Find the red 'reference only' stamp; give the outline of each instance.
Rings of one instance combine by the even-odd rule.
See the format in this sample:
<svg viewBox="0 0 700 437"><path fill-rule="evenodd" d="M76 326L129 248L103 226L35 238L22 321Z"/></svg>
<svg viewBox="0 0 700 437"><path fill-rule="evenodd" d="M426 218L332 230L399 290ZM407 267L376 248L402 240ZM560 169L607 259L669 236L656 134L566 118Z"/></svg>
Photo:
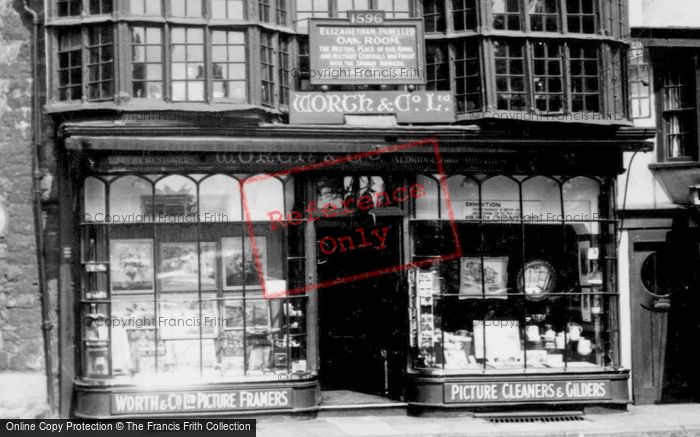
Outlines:
<svg viewBox="0 0 700 437"><path fill-rule="evenodd" d="M310 291L372 278L413 268L423 268L461 257L462 251L458 235L455 216L447 186L445 169L437 139L428 138L414 142L378 147L375 150L351 154L318 162L257 175L245 180L241 187L241 196L246 227L255 269L265 298L271 299L304 294ZM283 290L269 288L264 273L263 260L255 232L256 223L252 220L249 204L256 199L247 199L245 186L284 176L293 176L309 172L331 172L336 169L341 173L340 165L356 163L366 160L373 160L393 154L420 153L432 153L435 161L435 173L439 181L439 189L445 205L448 218L449 228L453 241L451 253L442 254L425 259L373 270L335 279ZM363 195L356 198L349 197L342 200L341 204L319 204L318 199L309 199L305 208L299 211L268 211L267 216L271 231L282 231L293 226L302 226L306 223L348 216L357 212L367 212L377 207L398 206L427 196L426 188L418 183L411 185L397 187L389 191ZM348 236L334 237L325 237L319 241L317 251L326 255L368 247L378 250L386 250L387 227L368 229L361 227L353 230Z"/></svg>

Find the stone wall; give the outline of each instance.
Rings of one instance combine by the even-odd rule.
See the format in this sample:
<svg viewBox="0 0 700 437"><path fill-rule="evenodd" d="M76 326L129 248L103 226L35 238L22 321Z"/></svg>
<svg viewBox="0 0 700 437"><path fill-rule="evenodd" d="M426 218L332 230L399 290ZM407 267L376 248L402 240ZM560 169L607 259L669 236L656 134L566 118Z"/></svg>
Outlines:
<svg viewBox="0 0 700 437"><path fill-rule="evenodd" d="M31 133L31 23L22 12L22 1L0 0L0 206L7 217L5 229L0 236L0 416L35 416L46 402L43 343L41 327L41 313L35 245L35 233L32 204Z"/></svg>

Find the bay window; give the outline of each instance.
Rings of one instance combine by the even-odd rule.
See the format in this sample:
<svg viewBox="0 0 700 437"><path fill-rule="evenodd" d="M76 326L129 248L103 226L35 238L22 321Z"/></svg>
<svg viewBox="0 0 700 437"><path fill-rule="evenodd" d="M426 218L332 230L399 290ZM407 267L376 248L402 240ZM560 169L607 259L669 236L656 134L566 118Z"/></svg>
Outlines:
<svg viewBox="0 0 700 437"><path fill-rule="evenodd" d="M455 45L455 97L457 104L458 112L467 112L481 109L482 105L482 98L480 52L478 41L474 40L464 40Z"/></svg>
<svg viewBox="0 0 700 437"><path fill-rule="evenodd" d="M265 32L261 32L260 39L260 43L261 77L261 87L262 95L261 99L263 104L272 105L274 102L275 66L274 53L274 37L271 33Z"/></svg>
<svg viewBox="0 0 700 437"><path fill-rule="evenodd" d="M204 101L205 97L204 29L180 27L171 29L171 40L170 44L171 56L171 73L172 101Z"/></svg>
<svg viewBox="0 0 700 437"><path fill-rule="evenodd" d="M174 17L202 17L203 13L202 0L169 0L170 15Z"/></svg>
<svg viewBox="0 0 700 437"><path fill-rule="evenodd" d="M212 53L211 57L213 68L213 99L225 99L238 103L245 103L247 99L246 47L245 33L237 31L212 30Z"/></svg>
<svg viewBox="0 0 700 437"><path fill-rule="evenodd" d="M92 15L111 14L113 9L113 0L89 0L89 13Z"/></svg>
<svg viewBox="0 0 700 437"><path fill-rule="evenodd" d="M452 0L453 25L455 31L468 30L477 30L477 22L478 10L476 0Z"/></svg>
<svg viewBox="0 0 700 437"><path fill-rule="evenodd" d="M492 24L494 29L503 30L509 30L520 31L522 27L522 22L520 6L520 0L493 0L492 5Z"/></svg>
<svg viewBox="0 0 700 437"><path fill-rule="evenodd" d="M544 112L560 112L563 108L563 84L562 51L561 46L555 43L541 42L537 42L533 44L533 61L534 67L533 78L533 82L536 110Z"/></svg>
<svg viewBox="0 0 700 437"><path fill-rule="evenodd" d="M426 187L427 196L416 201L411 227L413 261L429 267L416 268L411 279L410 304L413 366L415 370L469 373L505 371L548 372L566 369L579 371L607 369L618 365L616 313L618 302L614 281L613 221L608 208L611 182L582 177L575 177L452 175L443 178L427 175L418 177L418 182ZM439 260L441 256L453 253L458 241L462 253L457 259ZM447 209L452 208L455 219L455 237ZM450 194L449 200L442 195L445 190Z"/></svg>
<svg viewBox="0 0 700 437"><path fill-rule="evenodd" d="M559 21L558 4L559 0L528 0L528 4L530 16L530 29L533 31L538 31L557 32L559 28Z"/></svg>
<svg viewBox="0 0 700 437"><path fill-rule="evenodd" d="M97 101L111 99L114 94L114 53L113 28L109 26L91 26L83 28L76 27L65 29L58 35L56 96L59 101L80 101L84 99L88 101ZM83 90L87 91L85 96Z"/></svg>
<svg viewBox="0 0 700 437"><path fill-rule="evenodd" d="M591 34L597 32L597 25L596 2L588 0L566 0L566 15L568 30L569 32L578 33L586 33Z"/></svg>
<svg viewBox="0 0 700 437"><path fill-rule="evenodd" d="M58 42L58 61L57 82L58 100L64 101L71 100L80 100L82 97L82 58L83 60L82 52L83 48L82 37L82 33L79 27L65 31L59 35Z"/></svg>
<svg viewBox="0 0 700 437"><path fill-rule="evenodd" d="M525 60L523 46L521 42L510 42L502 40L494 42L494 53L497 107L500 110L509 110L522 111L527 109L527 100L525 84L526 79L524 65Z"/></svg>
<svg viewBox="0 0 700 437"><path fill-rule="evenodd" d="M296 5L296 24L297 30L305 32L308 30L308 18L326 18L330 17L330 4L329 0L297 0Z"/></svg>
<svg viewBox="0 0 700 437"><path fill-rule="evenodd" d="M446 29L446 16L444 0L424 0L422 5L423 11L424 26L426 32L444 32Z"/></svg>
<svg viewBox="0 0 700 437"><path fill-rule="evenodd" d="M211 0L211 12L212 18L217 19L241 20L245 19L245 1L241 0Z"/></svg>
<svg viewBox="0 0 700 437"><path fill-rule="evenodd" d="M62 17L73 16L77 16L81 15L83 6L81 0L57 0L56 5L56 10L57 16Z"/></svg>
<svg viewBox="0 0 700 437"><path fill-rule="evenodd" d="M160 27L142 26L132 26L131 31L132 63L132 96L136 98L161 99L163 96L163 42L162 31Z"/></svg>
<svg viewBox="0 0 700 437"><path fill-rule="evenodd" d="M83 378L108 379L124 382L170 380L181 378L211 380L277 379L276 372L306 372L306 295L267 298L263 293L262 279L268 291L284 291L304 284L305 255L303 229L297 226L275 232L266 220L268 211L289 211L296 200L294 181L290 178L272 178L247 184L245 175L131 175L114 178L87 177L83 191L82 256L83 264L81 305ZM245 191L251 219L250 227L245 223L241 197L241 186Z"/></svg>
<svg viewBox="0 0 700 437"><path fill-rule="evenodd" d="M113 74L114 68L113 64L114 60L113 51L113 30L111 26L88 27L87 62L87 68L88 78L87 82L88 94L88 100L99 100L113 97Z"/></svg>
<svg viewBox="0 0 700 437"><path fill-rule="evenodd" d="M445 45L437 44L427 44L426 49L426 74L427 82L426 89L431 90L450 90L449 73L449 66L448 62L447 49Z"/></svg>
<svg viewBox="0 0 700 437"><path fill-rule="evenodd" d="M573 44L569 47L570 55L570 61L572 100L572 110L575 112L596 112L600 111L600 85L599 50L594 46L578 44Z"/></svg>

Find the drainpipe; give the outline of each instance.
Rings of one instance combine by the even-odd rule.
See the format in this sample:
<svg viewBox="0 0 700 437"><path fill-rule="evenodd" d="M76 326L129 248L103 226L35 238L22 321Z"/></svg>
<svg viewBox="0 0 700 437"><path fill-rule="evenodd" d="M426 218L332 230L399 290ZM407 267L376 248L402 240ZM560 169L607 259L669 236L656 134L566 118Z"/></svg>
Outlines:
<svg viewBox="0 0 700 437"><path fill-rule="evenodd" d="M43 236L44 228L42 212L41 173L39 165L40 129L40 110L38 76L38 41L40 21L37 12L29 7L28 1L24 0L23 6L25 11L32 17L33 32L31 45L32 79L32 187L36 242L37 259L39 282L39 290L41 302L42 322L41 328L43 334L47 391L47 400L53 413L54 409L54 401L53 366L51 342L51 331L53 327L50 321L50 300L46 284L46 276L44 252L44 240Z"/></svg>

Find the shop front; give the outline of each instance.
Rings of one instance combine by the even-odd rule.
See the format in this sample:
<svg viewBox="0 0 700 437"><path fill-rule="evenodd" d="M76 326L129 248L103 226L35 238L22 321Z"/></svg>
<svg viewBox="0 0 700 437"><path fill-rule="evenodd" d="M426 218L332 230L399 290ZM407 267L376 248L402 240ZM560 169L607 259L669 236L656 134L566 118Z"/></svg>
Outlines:
<svg viewBox="0 0 700 437"><path fill-rule="evenodd" d="M524 152L516 142L487 150L474 132L441 133L439 166L431 149L417 149L346 161L342 157L378 149L386 133L365 131L363 141L353 140L352 128L344 128L345 136L287 141L272 134L255 140L268 143L252 153L249 139L193 136L186 146L183 137L132 137L126 128L110 137L77 125L66 127L65 184L74 203L63 203L64 217L73 217L73 226L63 224L64 240L75 243L62 251L75 279L74 294L63 299L75 316L75 379L66 387L75 399L73 414L82 417L288 413L312 413L324 408L323 394L342 391L386 398L417 409L557 404L594 405L628 403L628 371L619 365L619 298L616 286L616 225L613 208L614 177L620 171L620 142L632 141L621 134L610 142L616 147L543 147ZM69 367L73 357L62 355L62 363Z"/></svg>

